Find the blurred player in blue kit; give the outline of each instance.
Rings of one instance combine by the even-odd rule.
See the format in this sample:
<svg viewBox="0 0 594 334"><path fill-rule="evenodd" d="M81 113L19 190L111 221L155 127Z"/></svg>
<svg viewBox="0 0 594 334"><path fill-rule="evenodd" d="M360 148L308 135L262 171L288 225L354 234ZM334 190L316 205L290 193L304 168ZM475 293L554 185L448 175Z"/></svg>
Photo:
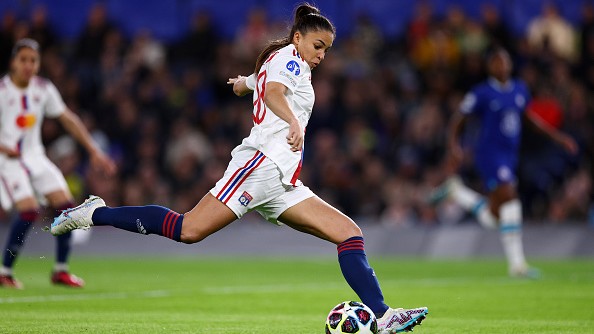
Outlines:
<svg viewBox="0 0 594 334"><path fill-rule="evenodd" d="M39 196L43 197L53 209L63 210L74 206L73 199L63 175L55 165L47 158L41 138L41 126L44 117L54 118L58 120L69 134L79 141L88 152L93 165L110 174L115 173L115 165L97 146L77 115L67 108L55 86L48 80L37 76L40 65L40 54L38 42L31 39L22 39L16 42L12 50L9 73L0 79L0 201L4 210L8 211L14 208L17 212L9 233L6 246L3 250L2 266L0 270L0 286L10 288L23 288L22 283L13 276L12 269L29 230L39 215L40 209ZM57 237L56 261L51 278L52 283L73 287L83 287L83 280L69 273L67 262L70 251L70 233Z"/></svg>
<svg viewBox="0 0 594 334"><path fill-rule="evenodd" d="M431 202L436 203L446 198L450 198L467 210L473 213L480 224L489 229L499 228L502 244L508 263L509 276L518 277L538 278L539 271L530 267L526 261L522 241L522 206L516 190L516 171L518 163L522 121L526 122L572 153L577 153L577 144L572 138L552 127L537 117L525 111L530 99L528 88L522 81L511 78L512 66L511 59L507 51L501 48L496 48L487 56L488 79L472 88L463 99L458 113L453 116L449 130L448 147L448 160L452 169L456 170L462 161L464 153L460 139L468 120L473 116L480 122L477 142L474 147L474 165L488 193L485 197L464 185L458 176L451 177L442 185L434 190L430 197Z"/></svg>
<svg viewBox="0 0 594 334"><path fill-rule="evenodd" d="M379 332L384 334L408 331L421 322L428 312L426 307L411 309L391 308L385 304L382 292L374 272L367 262L361 230L352 220L318 197L298 179L302 167L303 149L305 130L313 109L315 95L311 80L311 71L323 61L335 38L335 29L331 22L313 6L302 4L296 9L293 25L288 37L270 43L260 54L253 74L229 79L235 94L239 96L253 93L253 127L250 134L232 152L232 158L223 176L191 211L181 214L160 206L124 207L107 207L101 198L92 195L83 205L63 212L52 224L51 232L55 235L95 225L108 225L133 232L145 234L153 233L186 243L198 242L228 225L250 211L255 210L272 223L283 223L299 231L305 232L336 244L340 266L345 279L365 304L371 308L378 318Z"/></svg>

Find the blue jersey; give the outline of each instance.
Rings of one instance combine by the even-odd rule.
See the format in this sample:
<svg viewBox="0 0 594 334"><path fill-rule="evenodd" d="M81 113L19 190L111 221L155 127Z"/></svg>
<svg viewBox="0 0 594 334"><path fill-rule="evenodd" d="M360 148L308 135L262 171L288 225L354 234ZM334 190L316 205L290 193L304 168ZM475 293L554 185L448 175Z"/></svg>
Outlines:
<svg viewBox="0 0 594 334"><path fill-rule="evenodd" d="M478 118L480 126L477 142L475 148L475 164L489 190L501 183L515 181L515 171L518 159L518 153L521 137L521 118L530 97L526 84L519 80L510 80L504 85L491 78L484 82L474 87L465 97L461 105L460 111L466 115L474 115Z"/></svg>

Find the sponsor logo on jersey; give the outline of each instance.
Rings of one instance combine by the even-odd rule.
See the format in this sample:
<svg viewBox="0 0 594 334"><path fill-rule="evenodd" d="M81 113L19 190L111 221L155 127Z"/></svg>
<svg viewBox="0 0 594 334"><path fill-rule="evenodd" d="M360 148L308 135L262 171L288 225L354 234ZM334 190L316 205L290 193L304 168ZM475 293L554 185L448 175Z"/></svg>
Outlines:
<svg viewBox="0 0 594 334"><path fill-rule="evenodd" d="M286 68L291 72L294 72L295 75L299 75L300 73L300 67L298 63L296 61L292 60L286 64Z"/></svg>
<svg viewBox="0 0 594 334"><path fill-rule="evenodd" d="M36 117L34 114L28 113L27 114L23 114L19 115L16 119L16 124L19 128L24 129L31 128L36 122Z"/></svg>
<svg viewBox="0 0 594 334"><path fill-rule="evenodd" d="M244 191L241 196L240 196L238 200L239 200L240 204L247 207L247 206L253 198L250 194L245 191Z"/></svg>
<svg viewBox="0 0 594 334"><path fill-rule="evenodd" d="M519 114L514 108L509 108L504 111L501 121L500 125L500 129L503 135L512 138L517 137L520 133L521 126L520 122Z"/></svg>
<svg viewBox="0 0 594 334"><path fill-rule="evenodd" d="M290 82L293 86L297 86L297 82L293 77L293 76L286 72L282 70L278 73L282 76L286 77Z"/></svg>
<svg viewBox="0 0 594 334"><path fill-rule="evenodd" d="M523 108L526 102L525 98L520 94L516 94L515 98L515 102L516 104L519 108Z"/></svg>

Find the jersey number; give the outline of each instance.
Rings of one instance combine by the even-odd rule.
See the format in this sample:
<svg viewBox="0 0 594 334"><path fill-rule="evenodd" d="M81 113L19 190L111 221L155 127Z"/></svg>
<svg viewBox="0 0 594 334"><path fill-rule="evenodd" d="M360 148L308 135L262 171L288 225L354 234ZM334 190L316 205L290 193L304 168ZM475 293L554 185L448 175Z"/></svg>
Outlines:
<svg viewBox="0 0 594 334"><path fill-rule="evenodd" d="M266 114L266 106L264 100L265 93L266 73L266 69L258 75L256 83L256 93L257 97L255 101L253 102L254 106L253 113L253 122L257 125L262 123Z"/></svg>
<svg viewBox="0 0 594 334"><path fill-rule="evenodd" d="M266 106L264 102L266 80L267 74L265 69L258 75L256 83L256 93L257 97L253 104L254 105L253 118L254 124L258 125L262 123L266 114ZM277 51L271 54L263 64L266 64L272 60L279 52Z"/></svg>

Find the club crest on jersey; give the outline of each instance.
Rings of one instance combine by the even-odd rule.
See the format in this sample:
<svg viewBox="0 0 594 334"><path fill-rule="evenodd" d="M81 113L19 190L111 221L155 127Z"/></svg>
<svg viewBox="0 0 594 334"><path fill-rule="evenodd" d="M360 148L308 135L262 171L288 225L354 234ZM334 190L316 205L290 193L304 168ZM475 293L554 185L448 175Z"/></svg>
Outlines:
<svg viewBox="0 0 594 334"><path fill-rule="evenodd" d="M296 61L292 60L286 64L286 68L291 72L294 72L295 75L299 75L300 73L300 67L298 63Z"/></svg>
<svg viewBox="0 0 594 334"><path fill-rule="evenodd" d="M240 196L238 200L239 200L240 204L247 207L247 206L253 198L250 194L245 191L244 191L241 196Z"/></svg>

